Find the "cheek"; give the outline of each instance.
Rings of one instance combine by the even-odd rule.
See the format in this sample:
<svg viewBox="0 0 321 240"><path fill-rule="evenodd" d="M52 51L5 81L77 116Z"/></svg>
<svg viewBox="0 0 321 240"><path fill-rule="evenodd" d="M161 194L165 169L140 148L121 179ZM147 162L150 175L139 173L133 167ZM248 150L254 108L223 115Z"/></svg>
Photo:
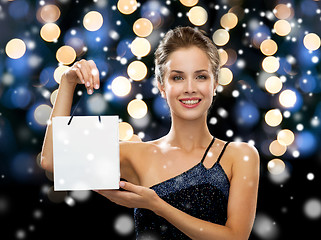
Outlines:
<svg viewBox="0 0 321 240"><path fill-rule="evenodd" d="M214 87L213 84L204 84L200 89L200 91L204 97L208 98L212 98L213 96Z"/></svg>
<svg viewBox="0 0 321 240"><path fill-rule="evenodd" d="M180 95L182 90L181 89L179 85L171 86L173 85L168 84L166 87L166 93L168 97L176 97Z"/></svg>

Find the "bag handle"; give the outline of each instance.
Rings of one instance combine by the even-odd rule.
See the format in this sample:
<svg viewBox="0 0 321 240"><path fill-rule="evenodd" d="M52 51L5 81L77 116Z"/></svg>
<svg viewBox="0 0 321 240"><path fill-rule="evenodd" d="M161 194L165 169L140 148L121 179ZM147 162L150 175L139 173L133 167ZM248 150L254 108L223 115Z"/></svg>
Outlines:
<svg viewBox="0 0 321 240"><path fill-rule="evenodd" d="M72 113L67 125L70 125L74 115L75 111L77 108L79 104L83 97L84 93L83 91L82 94L82 95L78 101ZM102 116L98 115L99 122L101 123L101 117Z"/></svg>

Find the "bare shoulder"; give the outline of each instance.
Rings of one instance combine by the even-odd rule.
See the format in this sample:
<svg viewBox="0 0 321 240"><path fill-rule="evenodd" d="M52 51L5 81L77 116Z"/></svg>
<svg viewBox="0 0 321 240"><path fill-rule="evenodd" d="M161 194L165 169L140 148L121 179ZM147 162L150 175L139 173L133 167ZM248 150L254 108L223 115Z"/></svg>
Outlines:
<svg viewBox="0 0 321 240"><path fill-rule="evenodd" d="M230 156L233 160L233 168L242 169L247 169L251 171L260 169L259 168L260 160L259 153L255 146L245 142L231 142L229 145L230 150L229 151Z"/></svg>
<svg viewBox="0 0 321 240"><path fill-rule="evenodd" d="M258 158L259 156L258 149L257 151L256 147L251 144L244 142L230 142L229 147L234 154L238 153L242 155L243 156L250 156Z"/></svg>

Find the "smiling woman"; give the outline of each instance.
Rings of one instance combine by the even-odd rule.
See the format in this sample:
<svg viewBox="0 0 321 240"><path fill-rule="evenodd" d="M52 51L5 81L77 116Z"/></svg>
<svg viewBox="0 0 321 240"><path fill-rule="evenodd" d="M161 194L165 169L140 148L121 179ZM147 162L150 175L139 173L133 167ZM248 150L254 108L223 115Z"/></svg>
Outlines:
<svg viewBox="0 0 321 240"><path fill-rule="evenodd" d="M99 191L99 193L116 203L134 209L136 237L140 239L148 238L167 239L247 239L251 231L255 214L259 174L259 156L257 150L252 146L246 143L231 143L216 138L211 135L206 124L207 111L211 107L218 83L219 61L218 52L211 40L198 30L188 27L179 27L167 33L155 53L155 73L161 94L168 104L171 112L171 129L167 135L154 141L137 143L121 143L121 160L123 167L122 177L130 182L121 182L121 187L127 191L123 192L115 191ZM130 170L124 166L131 166Z"/></svg>
<svg viewBox="0 0 321 240"><path fill-rule="evenodd" d="M170 108L171 118L171 127L169 133L161 138L147 142L128 142L124 141L120 143L120 176L128 182L121 181L119 186L126 191L112 190L98 190L97 192L117 204L134 209L135 227L137 239L233 239L248 239L255 217L259 175L259 156L257 150L247 143L223 141L211 135L207 125L207 113L213 102L213 96L218 85L219 57L217 50L212 41L202 31L188 27L177 27L166 34L155 53L155 73L158 83L158 89ZM73 92L77 84L85 84L88 94L92 94L94 88L99 89L99 74L92 75L93 70L98 71L94 61L81 60L77 62L67 71L63 74L56 101L51 116L66 115L70 113ZM52 170L52 132L50 123L47 128L41 159L43 168Z"/></svg>

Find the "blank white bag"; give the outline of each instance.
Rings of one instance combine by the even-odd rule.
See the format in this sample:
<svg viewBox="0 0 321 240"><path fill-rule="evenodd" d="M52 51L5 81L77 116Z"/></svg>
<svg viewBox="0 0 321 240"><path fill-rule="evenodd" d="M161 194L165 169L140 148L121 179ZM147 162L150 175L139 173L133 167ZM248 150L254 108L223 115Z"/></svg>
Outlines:
<svg viewBox="0 0 321 240"><path fill-rule="evenodd" d="M65 190L78 190L113 189L119 189L120 174L119 149L118 116L82 116L64 117L60 116L52 118L53 140L54 185L54 191Z"/></svg>

